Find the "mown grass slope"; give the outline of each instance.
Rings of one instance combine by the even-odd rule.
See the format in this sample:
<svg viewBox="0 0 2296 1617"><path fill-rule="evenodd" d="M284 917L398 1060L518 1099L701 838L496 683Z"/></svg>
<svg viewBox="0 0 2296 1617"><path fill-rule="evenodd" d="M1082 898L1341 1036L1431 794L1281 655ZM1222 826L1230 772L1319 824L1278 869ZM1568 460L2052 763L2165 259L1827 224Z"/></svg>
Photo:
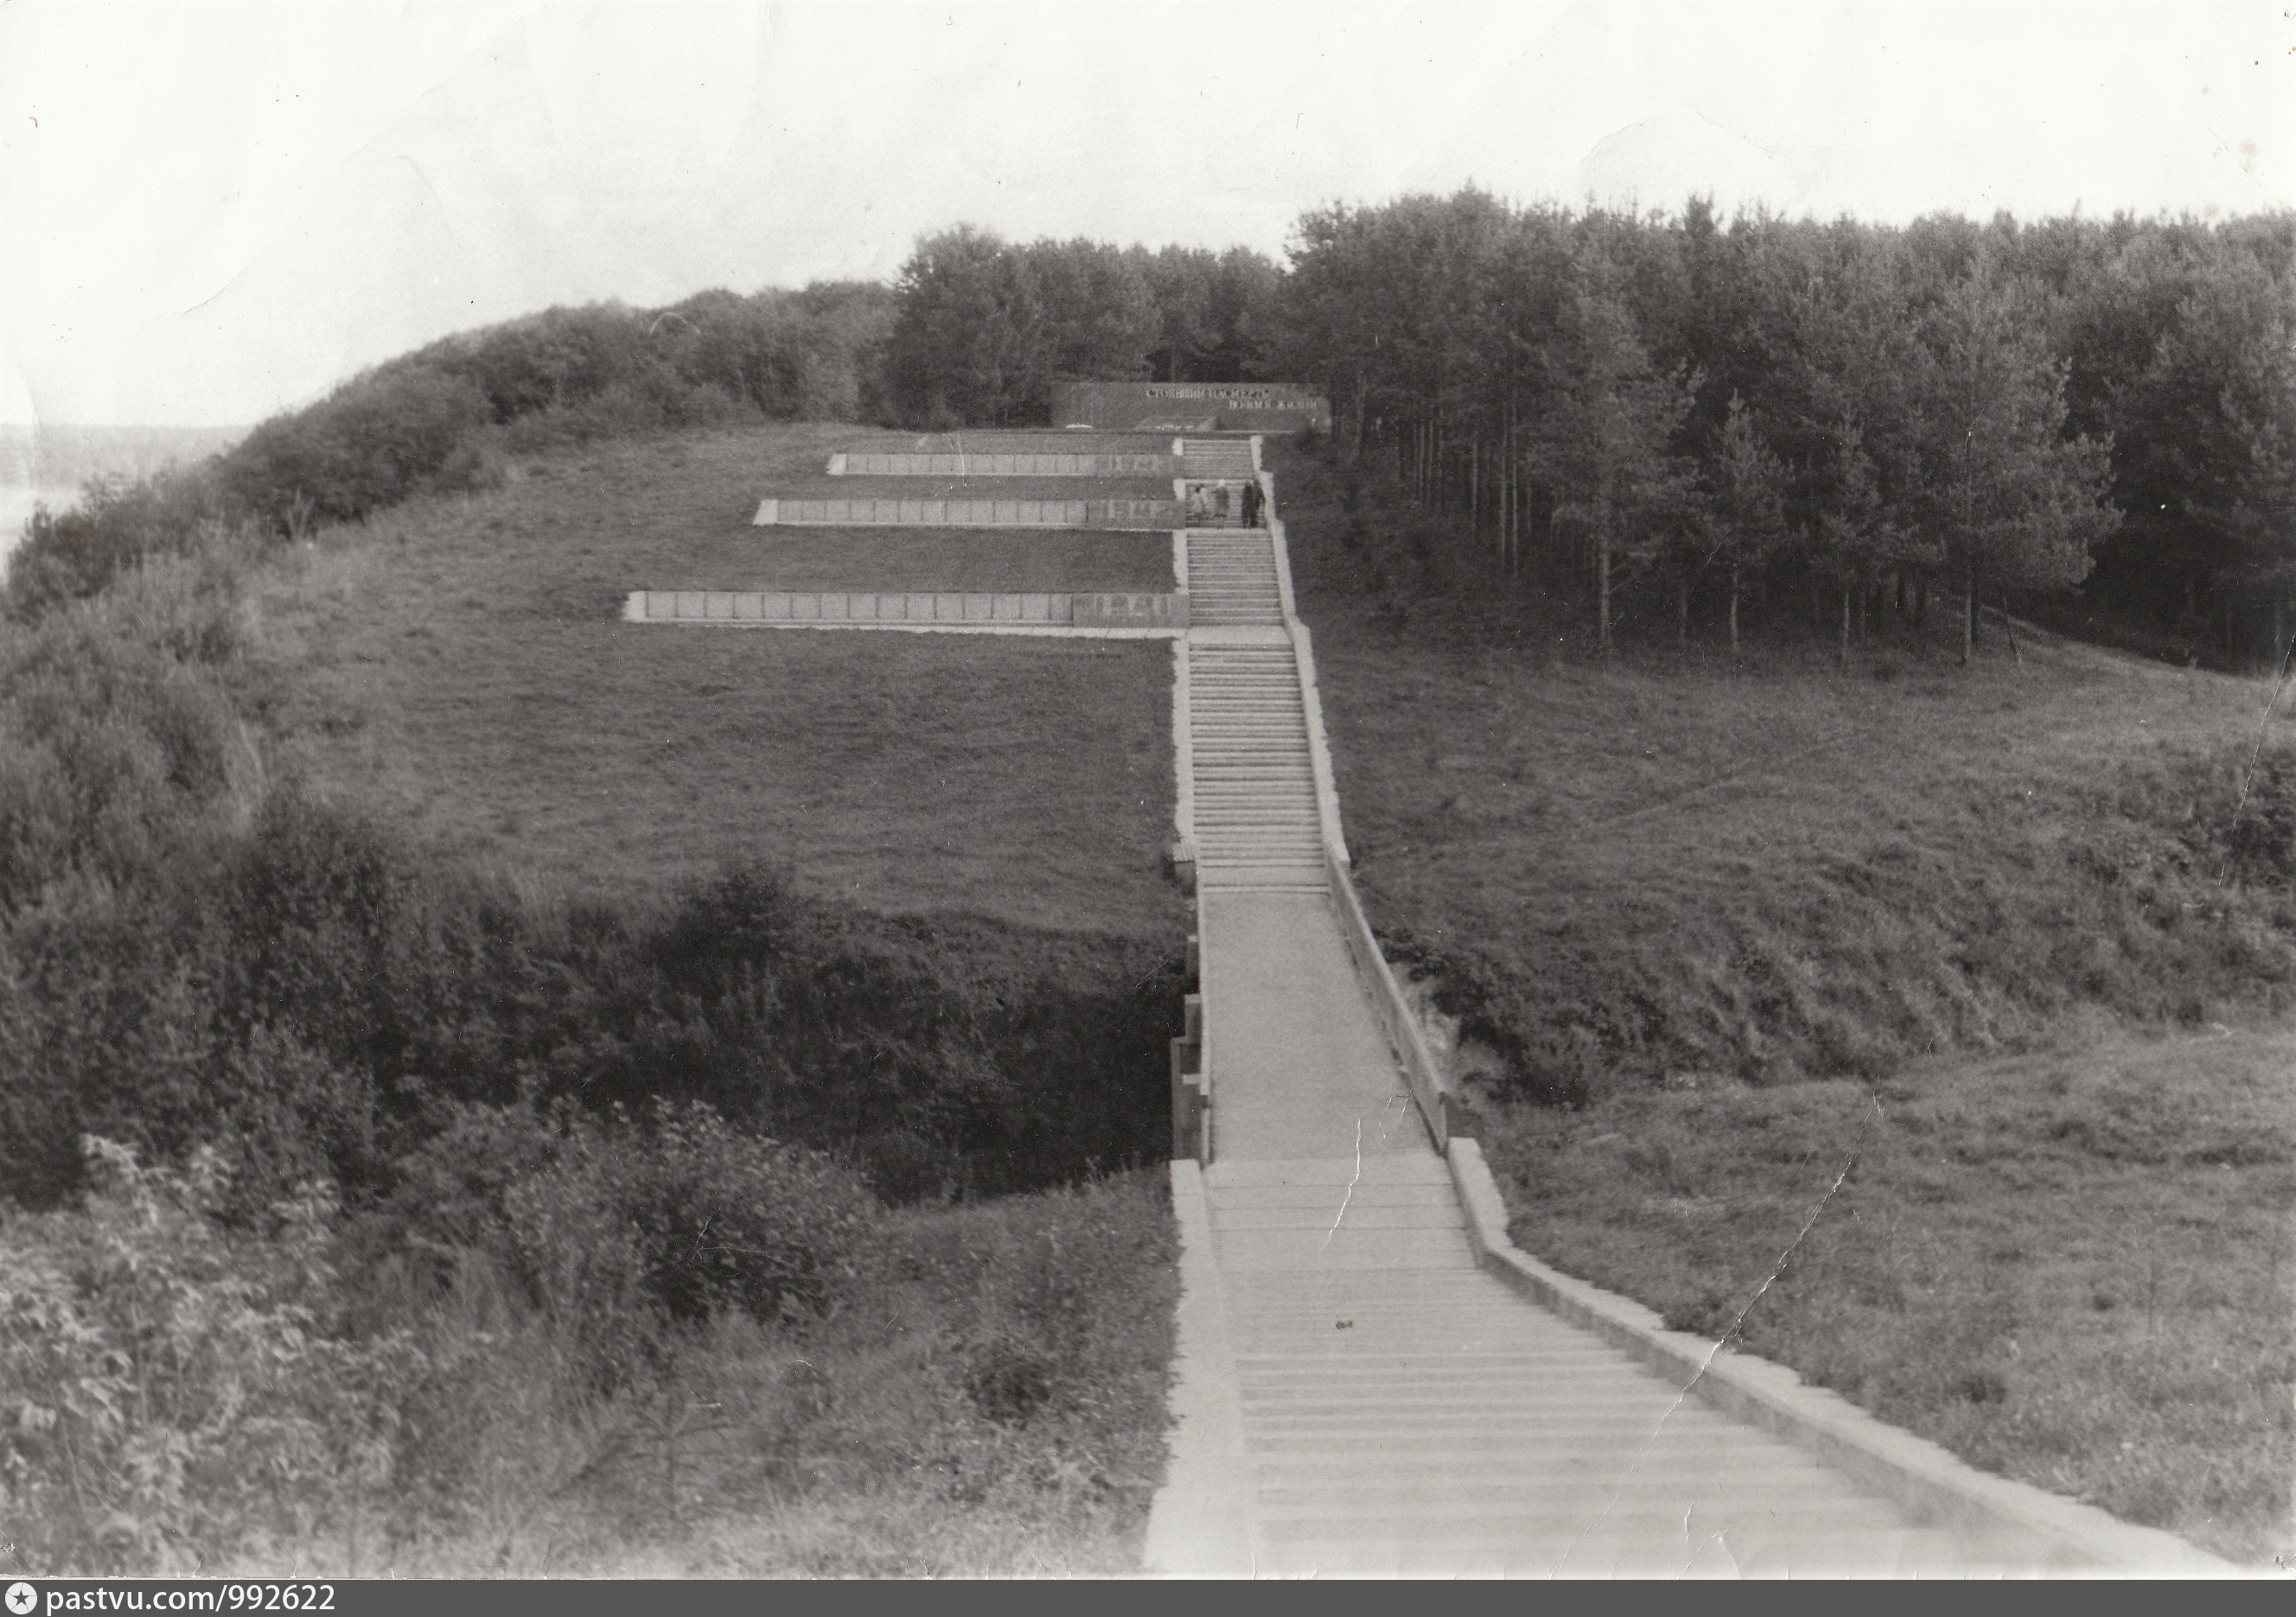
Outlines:
<svg viewBox="0 0 2296 1617"><path fill-rule="evenodd" d="M734 856L789 862L802 886L885 911L967 910L1035 926L1178 935L1179 900L1159 868L1172 808L1168 649L1160 643L673 630L620 623L623 594L633 587L1053 589L1169 587L1168 535L751 528L754 502L784 470L817 465L832 445L869 439L852 429L770 428L595 445L526 457L508 486L490 493L414 502L363 527L337 527L266 575L256 592L271 723L287 738L283 756L324 790L382 804L431 842L592 891L657 891Z"/></svg>
<svg viewBox="0 0 2296 1617"><path fill-rule="evenodd" d="M1595 659L1571 604L1486 575L1454 531L1307 455L1275 459L1357 877L1376 927L1463 1030L1489 1148L1526 1247L1720 1335L1748 1305L1743 1340L1977 1460L2252 1558L2288 1547L2292 1422L2296 1097L2284 1014L2296 977L2296 727L2265 682L2173 670L2028 633L2015 659L1995 625L1975 666L1956 667L1942 608L1926 633L1886 618L1841 669L1822 647L1758 638L1736 665L1711 641L1677 649L1670 622L1631 623L1626 655ZM1836 1177L1857 1164L1775 1286L1761 1287Z"/></svg>

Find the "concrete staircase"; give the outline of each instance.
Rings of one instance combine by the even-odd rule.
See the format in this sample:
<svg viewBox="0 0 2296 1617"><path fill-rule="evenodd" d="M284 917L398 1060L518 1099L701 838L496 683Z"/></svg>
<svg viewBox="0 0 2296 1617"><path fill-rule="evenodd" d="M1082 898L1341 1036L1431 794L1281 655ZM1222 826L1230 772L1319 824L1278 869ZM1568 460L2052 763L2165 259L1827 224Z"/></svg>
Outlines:
<svg viewBox="0 0 2296 1617"><path fill-rule="evenodd" d="M1311 757L1296 663L1288 640L1279 628L1267 644L1219 644L1192 633L1187 664L1188 730L1198 885L1203 888L1249 886L1324 890L1328 882Z"/></svg>
<svg viewBox="0 0 2296 1617"><path fill-rule="evenodd" d="M1191 479L1253 481L1257 472L1250 440L1244 438L1190 438L1182 440L1181 477Z"/></svg>
<svg viewBox="0 0 2296 1617"><path fill-rule="evenodd" d="M1192 624L1200 626L1254 625L1280 628L1284 624L1271 534L1259 529L1192 529L1185 537Z"/></svg>
<svg viewBox="0 0 2296 1617"><path fill-rule="evenodd" d="M1304 632L1287 619L1278 561L1282 528L1184 533L1189 626L1181 639L1185 721L1178 736L1193 847L1202 1015L1194 1055L1201 1071L1187 1107L1209 1102L1205 1163L1173 1164L1176 1213L1186 1237L1175 1396L1182 1417L1146 1536L1149 1571L1218 1575L1983 1575L2054 1564L2051 1545L1923 1525L1843 1473L1684 1391L1479 1266L1456 1183L1490 1197L1487 1181L1456 1180L1422 1118L1447 1117L1439 1098L1421 1107L1398 1063L1409 1021L1335 868L1336 803L1319 789ZM910 502L766 502L758 520L918 521ZM1212 480L1253 478L1248 440L1193 438L1184 444L1185 476ZM1199 1071L1175 1048L1175 1101ZM978 520L1045 520L996 508Z"/></svg>
<svg viewBox="0 0 2296 1617"><path fill-rule="evenodd" d="M2022 1532L1937 1529L1789 1442L1699 1400L1593 1331L1529 1302L1479 1262L1449 1163L1436 1150L1346 930L1325 842L1302 666L1277 579L1280 523L1267 534L1186 533L1191 619L1184 659L1201 969L1205 1166L1175 1165L1176 1212L1200 1188L1203 1229L1187 1239L1175 1462L1149 1524L1149 1570L1213 1575L1997 1575L2063 1564L2062 1548Z"/></svg>
<svg viewBox="0 0 2296 1617"><path fill-rule="evenodd" d="M1685 1398L1603 1343L1530 1306L1475 1265L1446 1164L1414 1139L1411 1147L1334 1158L1218 1160L1204 1172L1249 1456L1253 1570L1262 1575L1807 1575L1972 1572L1982 1551L1955 1535L1915 1526L1892 1504L1862 1494L1800 1451Z"/></svg>

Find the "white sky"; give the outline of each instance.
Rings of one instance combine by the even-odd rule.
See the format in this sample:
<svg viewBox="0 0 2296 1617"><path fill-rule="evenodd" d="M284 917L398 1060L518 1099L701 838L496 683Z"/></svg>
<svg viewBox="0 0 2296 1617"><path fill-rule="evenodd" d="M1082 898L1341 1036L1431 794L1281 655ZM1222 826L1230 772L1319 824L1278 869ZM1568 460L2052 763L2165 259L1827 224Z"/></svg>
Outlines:
<svg viewBox="0 0 2296 1617"><path fill-rule="evenodd" d="M1791 213L1903 220L1926 211L2262 211L2296 200L2296 7L2286 0L2073 4L1627 3L1406 4L1222 0L1208 3L637 4L533 0L103 4L89 0L0 0L0 421L248 423L434 336L565 301L664 302L711 285L743 290L827 276L890 277L918 233L968 220L1006 233L1280 249L1303 208L1476 183L1513 199L1625 200L1672 208L1693 189Z"/></svg>

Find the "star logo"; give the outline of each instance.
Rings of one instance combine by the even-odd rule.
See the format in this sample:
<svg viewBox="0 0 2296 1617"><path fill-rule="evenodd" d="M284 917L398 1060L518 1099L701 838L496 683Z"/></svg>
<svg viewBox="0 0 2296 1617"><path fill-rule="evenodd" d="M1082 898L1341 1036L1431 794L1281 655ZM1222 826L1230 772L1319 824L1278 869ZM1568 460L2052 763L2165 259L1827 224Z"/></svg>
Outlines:
<svg viewBox="0 0 2296 1617"><path fill-rule="evenodd" d="M20 1580L12 1583L6 1590L5 1602L7 1611L14 1617L29 1617L37 1605L37 1594L33 1586L28 1582Z"/></svg>

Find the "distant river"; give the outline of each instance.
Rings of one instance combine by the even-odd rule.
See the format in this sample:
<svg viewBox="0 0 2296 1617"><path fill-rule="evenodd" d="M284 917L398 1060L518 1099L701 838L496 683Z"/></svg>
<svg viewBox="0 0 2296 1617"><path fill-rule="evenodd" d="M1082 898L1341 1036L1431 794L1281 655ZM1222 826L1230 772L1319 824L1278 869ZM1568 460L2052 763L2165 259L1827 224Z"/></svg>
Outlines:
<svg viewBox="0 0 2296 1617"><path fill-rule="evenodd" d="M0 562L4 560L20 538L24 524L29 519L37 504L45 503L53 511L60 511L78 500L78 489L67 486L28 486L0 484Z"/></svg>

